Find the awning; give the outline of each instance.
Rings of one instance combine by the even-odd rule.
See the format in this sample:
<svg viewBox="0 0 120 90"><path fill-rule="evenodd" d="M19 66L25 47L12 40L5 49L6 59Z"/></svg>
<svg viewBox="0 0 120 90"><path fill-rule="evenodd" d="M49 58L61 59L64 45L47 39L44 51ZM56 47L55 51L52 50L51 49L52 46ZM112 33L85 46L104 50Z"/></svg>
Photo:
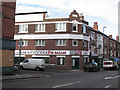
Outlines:
<svg viewBox="0 0 120 90"><path fill-rule="evenodd" d="M119 60L120 59L116 58L113 60L118 62Z"/></svg>

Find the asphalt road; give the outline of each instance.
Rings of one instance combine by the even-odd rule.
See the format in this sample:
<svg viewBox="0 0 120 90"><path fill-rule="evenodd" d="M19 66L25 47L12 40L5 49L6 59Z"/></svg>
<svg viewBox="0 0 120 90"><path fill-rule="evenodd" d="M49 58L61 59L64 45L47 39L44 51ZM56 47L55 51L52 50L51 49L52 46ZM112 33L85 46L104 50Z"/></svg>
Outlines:
<svg viewBox="0 0 120 90"><path fill-rule="evenodd" d="M69 71L65 72L66 71L62 72L55 72L46 71L42 72L38 72L40 73L36 72L39 74L39 73L46 74L49 76L47 77L40 78L26 79L18 80L4 81L2 84L4 89L5 88L118 88L118 78L120 78L120 73L118 76L118 71L108 71L92 72L67 72ZM32 72L31 70L32 73L37 73L34 71ZM25 71L28 72L30 71Z"/></svg>

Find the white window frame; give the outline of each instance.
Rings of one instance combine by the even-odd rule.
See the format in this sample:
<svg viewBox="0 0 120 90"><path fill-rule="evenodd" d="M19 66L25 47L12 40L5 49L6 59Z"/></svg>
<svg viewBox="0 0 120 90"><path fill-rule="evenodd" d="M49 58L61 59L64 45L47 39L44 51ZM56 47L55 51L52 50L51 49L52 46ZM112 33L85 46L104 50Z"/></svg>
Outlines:
<svg viewBox="0 0 120 90"><path fill-rule="evenodd" d="M91 32L91 38L93 40L95 40L95 33L93 32ZM94 38L92 35L92 34L94 34Z"/></svg>
<svg viewBox="0 0 120 90"><path fill-rule="evenodd" d="M56 46L66 46L66 40L56 40Z"/></svg>
<svg viewBox="0 0 120 90"><path fill-rule="evenodd" d="M40 46L45 46L45 40L39 40L35 40L35 46ZM36 41L37 41L37 45L36 45Z"/></svg>
<svg viewBox="0 0 120 90"><path fill-rule="evenodd" d="M87 33L86 26L84 25L82 25L83 29L83 34L86 34Z"/></svg>
<svg viewBox="0 0 120 90"><path fill-rule="evenodd" d="M28 24L23 24L25 25L19 25L19 32L17 33L28 33Z"/></svg>
<svg viewBox="0 0 120 90"><path fill-rule="evenodd" d="M28 46L28 40L22 40L22 46ZM19 45L20 41L18 41L18 46L21 46Z"/></svg>
<svg viewBox="0 0 120 90"><path fill-rule="evenodd" d="M78 24L74 23L72 25L72 32L78 32ZM76 25L76 31L74 30L73 29L73 25Z"/></svg>
<svg viewBox="0 0 120 90"><path fill-rule="evenodd" d="M72 46L78 46L78 40L76 40L72 40ZM74 42L76 41L76 45L74 45Z"/></svg>
<svg viewBox="0 0 120 90"><path fill-rule="evenodd" d="M45 26L47 25L44 24L35 24L35 30L36 34L38 32L47 32L45 30Z"/></svg>
<svg viewBox="0 0 120 90"><path fill-rule="evenodd" d="M56 23L55 26L55 32L66 32L66 23Z"/></svg>
<svg viewBox="0 0 120 90"><path fill-rule="evenodd" d="M87 41L83 41L83 46L86 47L87 47Z"/></svg>

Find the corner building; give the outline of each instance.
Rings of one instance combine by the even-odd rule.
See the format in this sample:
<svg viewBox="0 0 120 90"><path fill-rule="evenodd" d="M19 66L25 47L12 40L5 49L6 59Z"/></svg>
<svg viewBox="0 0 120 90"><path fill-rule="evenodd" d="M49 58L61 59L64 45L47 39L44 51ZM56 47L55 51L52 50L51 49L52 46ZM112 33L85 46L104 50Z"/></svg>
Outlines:
<svg viewBox="0 0 120 90"><path fill-rule="evenodd" d="M23 43L22 47L21 56L21 62L23 59L32 58L42 58L45 60L46 64L46 68L68 69L75 69L82 70L83 68L84 63L89 62L89 54L90 56L89 47L89 39L90 41L89 34L89 27L88 22L84 20L84 16L82 14L80 15L74 10L69 16L69 18L62 18L46 19L46 12L41 12L41 14L40 14L43 18L39 21L20 22L16 22L15 25L15 33L14 38L16 41L16 47L15 54L16 64L19 58L19 41L21 37Z"/></svg>

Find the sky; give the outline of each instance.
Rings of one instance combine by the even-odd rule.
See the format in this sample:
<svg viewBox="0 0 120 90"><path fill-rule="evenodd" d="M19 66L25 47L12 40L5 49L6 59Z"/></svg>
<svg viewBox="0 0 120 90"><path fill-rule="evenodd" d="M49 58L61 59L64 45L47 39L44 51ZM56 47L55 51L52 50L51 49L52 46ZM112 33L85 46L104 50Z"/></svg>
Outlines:
<svg viewBox="0 0 120 90"><path fill-rule="evenodd" d="M16 5L16 13L33 12L38 12L45 11L49 12L47 13L50 19L51 18L68 18L70 14L73 10L76 10L79 14L82 13L83 13L85 20L88 21L90 26L93 27L94 22L98 22L98 27L101 32L103 32L103 29L104 26L108 27L104 29L105 30L104 33L107 35L113 35L113 38L116 39L116 37L118 34L118 3L120 0L17 0ZM36 18L40 19L37 17L36 17ZM32 18L31 19L32 21Z"/></svg>

